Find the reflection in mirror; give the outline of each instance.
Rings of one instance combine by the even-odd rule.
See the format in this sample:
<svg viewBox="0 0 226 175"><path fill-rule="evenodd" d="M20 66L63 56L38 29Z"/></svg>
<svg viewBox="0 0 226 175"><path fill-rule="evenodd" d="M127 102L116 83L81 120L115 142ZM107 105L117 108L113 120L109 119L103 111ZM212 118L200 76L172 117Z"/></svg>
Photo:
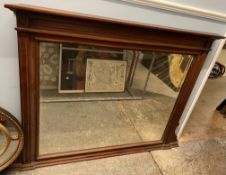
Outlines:
<svg viewBox="0 0 226 175"><path fill-rule="evenodd" d="M10 114L6 111L4 109L0 108L0 171L2 170L11 164L17 157L21 151L23 146L23 136L22 131L17 120Z"/></svg>
<svg viewBox="0 0 226 175"><path fill-rule="evenodd" d="M78 45L45 43L40 43L40 122L39 145L39 154L42 155L110 146L160 140L161 138L174 105L193 58L193 56L170 53L117 49Z"/></svg>

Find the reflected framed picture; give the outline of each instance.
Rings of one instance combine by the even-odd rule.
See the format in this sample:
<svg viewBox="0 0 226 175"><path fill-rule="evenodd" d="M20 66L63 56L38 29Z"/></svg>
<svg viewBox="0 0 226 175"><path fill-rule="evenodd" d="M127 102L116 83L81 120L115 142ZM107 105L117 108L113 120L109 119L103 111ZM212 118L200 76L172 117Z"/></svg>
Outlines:
<svg viewBox="0 0 226 175"><path fill-rule="evenodd" d="M123 92L125 89L126 73L127 65L127 61L119 60L112 60L92 59L87 59L86 81L85 88L85 92Z"/></svg>
<svg viewBox="0 0 226 175"><path fill-rule="evenodd" d="M127 61L123 61L123 57L124 53L121 49L113 49L99 48L87 46L61 44L60 47L59 75L58 92L61 93L74 93L97 92L119 92L124 91L126 72ZM116 71L120 71L123 81L119 80L124 84L119 86L119 81L114 80L114 83L109 81L107 86L106 80L111 81L107 76L111 74L112 70L115 73L111 75L111 79L115 75L114 79L118 76L119 72ZM103 72L106 74L106 78L100 76ZM95 78L99 79L94 83ZM86 75L88 70L89 74L87 77ZM122 71L124 68L121 67L125 67L126 70ZM101 70L97 71L98 67ZM89 65L87 68L87 63ZM89 81L86 83L87 79ZM96 59L89 59L94 58Z"/></svg>
<svg viewBox="0 0 226 175"><path fill-rule="evenodd" d="M86 62L85 53L87 52L74 48L65 48L61 43L60 48L60 52L59 71L59 93L80 93L84 92L85 86L85 80Z"/></svg>

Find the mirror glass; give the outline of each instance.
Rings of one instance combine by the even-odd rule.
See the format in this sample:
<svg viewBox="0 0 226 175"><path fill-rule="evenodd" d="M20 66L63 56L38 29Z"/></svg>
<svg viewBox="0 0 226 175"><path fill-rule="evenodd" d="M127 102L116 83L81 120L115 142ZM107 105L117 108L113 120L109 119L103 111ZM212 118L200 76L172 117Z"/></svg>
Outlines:
<svg viewBox="0 0 226 175"><path fill-rule="evenodd" d="M0 109L0 171L7 167L8 166L16 159L20 152L22 148L23 142L23 137L21 134L22 132L16 119L5 113L1 107Z"/></svg>
<svg viewBox="0 0 226 175"><path fill-rule="evenodd" d="M40 45L40 105L39 154L43 155L96 148L110 146L160 140L185 78L193 59L192 55L134 50L120 49L72 44L50 43L41 42Z"/></svg>

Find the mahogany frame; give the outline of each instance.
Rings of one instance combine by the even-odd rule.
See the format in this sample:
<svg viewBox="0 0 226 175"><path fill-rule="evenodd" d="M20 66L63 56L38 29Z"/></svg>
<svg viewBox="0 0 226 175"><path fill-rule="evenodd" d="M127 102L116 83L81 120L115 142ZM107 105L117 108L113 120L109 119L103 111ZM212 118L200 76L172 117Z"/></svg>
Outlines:
<svg viewBox="0 0 226 175"><path fill-rule="evenodd" d="M106 18L89 16L76 13L25 5L20 5L6 4L5 7L10 9L15 12L17 19L17 27L19 58L21 100L22 126L25 139L25 143L23 151L20 157L13 166L27 169L44 166L62 163L100 158L153 150L158 149L165 149L177 146L177 139L175 131L185 106L213 41L217 39L222 39L223 37L212 34L207 34L182 31L178 31L170 29L163 29L155 26L151 26ZM129 49L134 50L159 51L175 53L192 54L195 56L189 70L170 117L161 140L157 141L146 142L105 147L59 154L52 156L38 156L39 136L39 43L42 41L50 42L69 43L74 43L108 47Z"/></svg>

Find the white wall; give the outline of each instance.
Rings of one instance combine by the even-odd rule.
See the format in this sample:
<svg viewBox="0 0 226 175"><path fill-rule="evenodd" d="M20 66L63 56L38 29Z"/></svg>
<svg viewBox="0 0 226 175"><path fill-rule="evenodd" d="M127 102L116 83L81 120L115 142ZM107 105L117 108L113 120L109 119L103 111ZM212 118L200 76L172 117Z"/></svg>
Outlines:
<svg viewBox="0 0 226 175"><path fill-rule="evenodd" d="M206 19L167 11L128 3L119 1L107 0L66 0L62 1L58 0L41 0L37 1L19 0L1 0L0 3L0 71L0 78L1 82L0 89L0 105L14 114L19 120L21 115L20 112L19 79L17 45L16 31L13 29L16 25L16 19L13 13L2 6L6 3L22 3L43 6L51 8L74 11L88 14L132 21L143 23L150 25L157 25L162 27L166 27L203 32L209 32L224 35L226 28L226 24L221 22ZM204 78L212 62L216 49L219 49L220 43L218 40L213 47L214 51L210 53L205 64L205 66L197 82L196 87L191 96L187 105L187 113L183 113L183 119L188 118L188 112L194 101L197 93L204 81ZM219 6L226 6L226 2L225 2ZM191 1L195 3L195 0Z"/></svg>

